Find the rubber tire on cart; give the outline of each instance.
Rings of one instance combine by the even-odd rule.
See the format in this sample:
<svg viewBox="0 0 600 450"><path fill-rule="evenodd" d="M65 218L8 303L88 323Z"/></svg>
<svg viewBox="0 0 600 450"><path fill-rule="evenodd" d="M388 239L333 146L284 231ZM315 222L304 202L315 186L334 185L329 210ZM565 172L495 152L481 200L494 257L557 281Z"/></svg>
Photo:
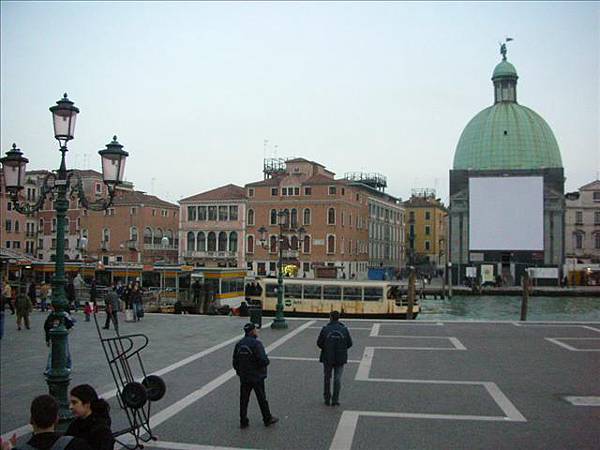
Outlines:
<svg viewBox="0 0 600 450"><path fill-rule="evenodd" d="M146 389L143 384L136 382L132 382L125 385L121 393L121 397L125 405L133 409L138 409L144 406L148 398Z"/></svg>
<svg viewBox="0 0 600 450"><path fill-rule="evenodd" d="M163 398L166 392L166 385L164 381L161 377L154 375L149 375L143 379L142 384L145 387L148 400L153 401L157 401Z"/></svg>

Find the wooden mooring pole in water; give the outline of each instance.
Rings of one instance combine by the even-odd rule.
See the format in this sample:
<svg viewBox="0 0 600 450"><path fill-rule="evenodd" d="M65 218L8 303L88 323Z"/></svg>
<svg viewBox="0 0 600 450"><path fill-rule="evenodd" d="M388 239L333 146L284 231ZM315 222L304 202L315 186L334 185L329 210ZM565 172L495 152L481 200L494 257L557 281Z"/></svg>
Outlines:
<svg viewBox="0 0 600 450"><path fill-rule="evenodd" d="M523 275L522 282L523 289L522 296L521 310L520 319L522 321L526 321L527 319L528 306L529 288L530 281L529 278L529 274L526 270Z"/></svg>
<svg viewBox="0 0 600 450"><path fill-rule="evenodd" d="M407 306L407 314L406 316L407 320L413 320L413 312L415 300L416 288L416 276L415 269L411 267L410 272L408 283L407 296L408 305Z"/></svg>

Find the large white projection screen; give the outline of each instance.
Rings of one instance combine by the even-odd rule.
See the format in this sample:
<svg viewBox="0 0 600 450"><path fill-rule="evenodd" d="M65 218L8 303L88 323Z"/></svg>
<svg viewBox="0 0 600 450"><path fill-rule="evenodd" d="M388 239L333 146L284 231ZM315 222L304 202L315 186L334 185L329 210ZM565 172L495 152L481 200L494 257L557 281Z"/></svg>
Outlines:
<svg viewBox="0 0 600 450"><path fill-rule="evenodd" d="M469 250L543 250L543 177L471 177L469 181Z"/></svg>

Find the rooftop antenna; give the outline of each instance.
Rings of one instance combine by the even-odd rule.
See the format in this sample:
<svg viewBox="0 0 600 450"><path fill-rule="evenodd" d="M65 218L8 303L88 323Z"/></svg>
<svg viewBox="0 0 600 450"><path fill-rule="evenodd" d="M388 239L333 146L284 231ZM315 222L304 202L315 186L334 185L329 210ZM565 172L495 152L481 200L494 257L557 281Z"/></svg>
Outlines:
<svg viewBox="0 0 600 450"><path fill-rule="evenodd" d="M266 159L267 146L268 144L268 139L264 139L263 142L263 159Z"/></svg>
<svg viewBox="0 0 600 450"><path fill-rule="evenodd" d="M278 145L274 145L274 157L277 158L278 154Z"/></svg>

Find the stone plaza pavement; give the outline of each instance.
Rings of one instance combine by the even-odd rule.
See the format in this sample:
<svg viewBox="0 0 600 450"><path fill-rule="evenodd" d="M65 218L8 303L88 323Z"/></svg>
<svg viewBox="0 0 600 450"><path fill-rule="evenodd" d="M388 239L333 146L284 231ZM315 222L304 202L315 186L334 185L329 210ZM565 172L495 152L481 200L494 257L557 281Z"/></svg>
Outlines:
<svg viewBox="0 0 600 450"><path fill-rule="evenodd" d="M151 342L142 355L147 371L161 375L167 384L167 396L152 405L151 422L159 441L146 443L146 448L194 450L251 448L261 449L598 449L600 441L600 323L456 322L345 320L355 341L345 370L339 407L326 407L322 400L322 372L315 343L324 319L292 319L287 330L262 329L260 335L271 359L266 391L273 413L281 419L275 426L264 428L254 396L249 407L250 428L239 430L239 383L231 368L232 351L246 319L235 317L148 314L140 323L121 323L121 334L146 333ZM37 395L48 392L43 373L47 356L42 327L44 316L36 311L31 330L17 331L10 313L6 316L5 336L1 341L1 431L4 436L15 431L26 440L29 402ZM82 313L75 313L78 321L69 338L74 364L71 385L92 383L112 404L113 430L124 428L127 422L114 396L114 385L93 323L84 322Z"/></svg>

